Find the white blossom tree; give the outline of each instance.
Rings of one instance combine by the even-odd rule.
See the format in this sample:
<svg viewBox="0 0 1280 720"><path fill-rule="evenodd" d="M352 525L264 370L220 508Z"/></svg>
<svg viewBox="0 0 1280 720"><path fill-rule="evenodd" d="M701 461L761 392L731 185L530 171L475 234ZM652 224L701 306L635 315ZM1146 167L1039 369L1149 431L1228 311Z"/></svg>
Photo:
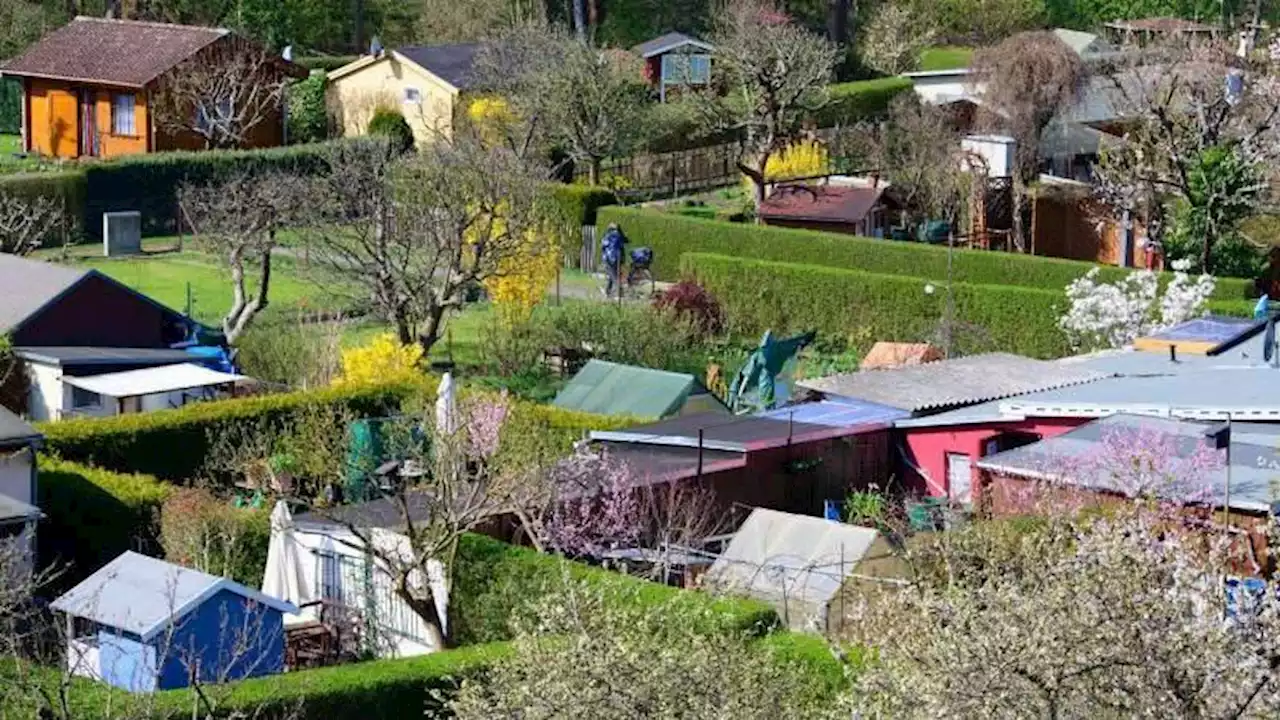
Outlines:
<svg viewBox="0 0 1280 720"><path fill-rule="evenodd" d="M931 18L914 7L885 3L878 8L860 38L860 53L863 60L868 66L888 75L896 75L916 69L922 51L932 43L937 33Z"/></svg>
<svg viewBox="0 0 1280 720"><path fill-rule="evenodd" d="M1113 283L1099 282L1099 268L1094 268L1067 286L1066 295L1069 305L1067 312L1059 319L1059 325L1066 334L1072 346L1080 351L1123 347L1138 338L1204 314L1207 301L1212 295L1216 282L1212 276L1205 274L1195 277L1188 274L1189 261L1183 260L1172 263L1174 274L1162 290L1159 273L1148 270L1135 271Z"/></svg>

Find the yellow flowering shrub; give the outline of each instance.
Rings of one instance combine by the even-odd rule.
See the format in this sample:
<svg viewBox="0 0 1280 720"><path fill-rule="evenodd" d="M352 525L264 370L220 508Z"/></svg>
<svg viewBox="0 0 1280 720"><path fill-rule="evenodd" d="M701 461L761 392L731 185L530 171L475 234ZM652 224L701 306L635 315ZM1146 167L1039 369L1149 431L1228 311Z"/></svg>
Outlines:
<svg viewBox="0 0 1280 720"><path fill-rule="evenodd" d="M765 168L766 181L770 182L821 175L829 171L829 155L825 146L815 140L804 140L796 142L770 157ZM743 181L749 193L752 187L751 181L744 176Z"/></svg>
<svg viewBox="0 0 1280 720"><path fill-rule="evenodd" d="M420 364L423 358L423 348L415 343L402 345L393 333L383 333L374 337L368 345L343 350L341 356L342 373L335 381L335 385L356 385L389 384L412 380L421 376Z"/></svg>
<svg viewBox="0 0 1280 720"><path fill-rule="evenodd" d="M504 323L515 324L527 320L536 306L542 301L549 287L555 279L561 256L559 243L530 234L517 252L510 253L499 260L497 272L486 280L484 284L500 318Z"/></svg>
<svg viewBox="0 0 1280 720"><path fill-rule="evenodd" d="M476 130L482 142L489 145L496 145L502 142L516 119L515 112L505 99L495 96L481 96L471 101L467 108L467 117Z"/></svg>

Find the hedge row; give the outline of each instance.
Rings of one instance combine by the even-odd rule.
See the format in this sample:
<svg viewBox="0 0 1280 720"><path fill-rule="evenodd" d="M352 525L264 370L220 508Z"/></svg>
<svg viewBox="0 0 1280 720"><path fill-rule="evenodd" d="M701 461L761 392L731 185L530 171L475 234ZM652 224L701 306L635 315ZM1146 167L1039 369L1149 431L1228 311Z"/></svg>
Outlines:
<svg viewBox="0 0 1280 720"><path fill-rule="evenodd" d="M939 285L932 293L926 291L927 281L913 277L879 274L815 265L773 262L691 252L680 257L682 272L695 278L720 299L735 332L754 334L771 328L775 333L815 329L824 334L849 338L857 352L865 352L873 341L919 342L935 338L945 309L946 294ZM958 348L965 352L1002 351L1043 358L1062 357L1068 350L1065 337L1056 324L1065 300L1060 292L1021 287L955 283L955 319L961 324L955 335Z"/></svg>
<svg viewBox="0 0 1280 720"><path fill-rule="evenodd" d="M47 238L45 246L56 245L62 242L73 243L78 241L84 228L86 196L86 174L80 170L57 171L4 174L0 175L0 193L29 200L40 197L51 198L63 203L67 220L66 234L61 238Z"/></svg>
<svg viewBox="0 0 1280 720"><path fill-rule="evenodd" d="M311 56L294 58L293 63L312 71L319 70L330 72L349 64L360 58L360 55L345 55L341 56Z"/></svg>
<svg viewBox="0 0 1280 720"><path fill-rule="evenodd" d="M624 602L637 602L645 606L656 606L673 600L685 591L538 552L530 548L511 545L482 535L471 534L464 537L459 547L454 580L450 596L450 620L455 641L462 645L510 640L513 636L513 625L533 609L539 599L564 587L565 579L586 582L604 589ZM699 632L740 632L755 636L765 635L778 627L778 615L769 605L752 600L714 597L708 595L692 594L683 597L705 603L716 612L704 616L705 625L697 628Z"/></svg>
<svg viewBox="0 0 1280 720"><path fill-rule="evenodd" d="M687 252L713 253L766 260L794 262L893 275L905 274L938 282L947 279L947 247L912 242L890 241L840 234L693 218L665 212L608 206L598 212L598 224L618 223L634 247L646 246L654 249L654 273L659 280L678 280L680 255ZM1003 252L957 249L953 257L953 279L972 284L1018 286L1054 291L1059 297L1068 284L1094 267L1100 267L1102 280L1114 281L1128 274L1130 270L1078 261ZM1220 300L1241 300L1250 297L1254 285L1247 279L1219 278L1213 298Z"/></svg>
<svg viewBox="0 0 1280 720"><path fill-rule="evenodd" d="M887 77L869 80L842 83L829 86L829 101L817 113L815 121L819 127L845 126L861 121L886 115L891 100L901 93L910 91L914 85L910 79L902 77Z"/></svg>
<svg viewBox="0 0 1280 720"><path fill-rule="evenodd" d="M412 385L386 385L369 387L335 388L196 403L173 409L100 418L83 418L38 424L49 450L64 458L110 469L148 473L162 479L180 482L191 480L203 465L209 446L209 434L232 424L257 421L282 422L305 407L323 404L344 406L361 417L382 416L395 413L403 400L418 390Z"/></svg>
<svg viewBox="0 0 1280 720"><path fill-rule="evenodd" d="M39 527L38 549L42 566L66 568L65 574L58 578L59 585L71 585L129 549L158 553L158 512L161 505L173 490L172 486L150 475L112 472L48 456L41 456L38 461L38 488L39 506L46 514Z"/></svg>
<svg viewBox="0 0 1280 720"><path fill-rule="evenodd" d="M598 208L618 203L615 193L606 188L588 185L566 184L556 184L553 189L553 196L568 222L577 227L596 224Z"/></svg>

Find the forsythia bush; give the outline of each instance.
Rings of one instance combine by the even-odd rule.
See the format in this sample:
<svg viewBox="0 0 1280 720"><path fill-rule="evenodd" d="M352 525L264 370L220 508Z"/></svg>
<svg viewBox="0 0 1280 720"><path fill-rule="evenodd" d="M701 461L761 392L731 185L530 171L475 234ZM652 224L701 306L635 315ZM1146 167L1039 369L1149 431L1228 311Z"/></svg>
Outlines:
<svg viewBox="0 0 1280 720"><path fill-rule="evenodd" d="M420 364L423 358L423 348L417 344L402 345L392 333L384 333L375 337L368 345L344 350L342 354L342 374L334 383L340 385L363 385L382 384L412 381L420 375Z"/></svg>
<svg viewBox="0 0 1280 720"><path fill-rule="evenodd" d="M507 130L516 118L515 114L509 103L504 98L493 96L482 96L472 101L467 108L467 118L477 130L482 141L487 144L494 145L500 143Z"/></svg>
<svg viewBox="0 0 1280 720"><path fill-rule="evenodd" d="M769 159L765 169L766 180L771 182L796 178L816 176L826 172L829 167L829 155L825 146L815 140L802 140L794 143ZM752 187L749 179L744 176L743 181L749 191Z"/></svg>
<svg viewBox="0 0 1280 720"><path fill-rule="evenodd" d="M544 297L549 285L554 281L561 255L559 244L551 240L543 241L531 235L517 252L508 254L499 261L498 273L486 279L484 284L503 322L514 324L528 319L533 310Z"/></svg>

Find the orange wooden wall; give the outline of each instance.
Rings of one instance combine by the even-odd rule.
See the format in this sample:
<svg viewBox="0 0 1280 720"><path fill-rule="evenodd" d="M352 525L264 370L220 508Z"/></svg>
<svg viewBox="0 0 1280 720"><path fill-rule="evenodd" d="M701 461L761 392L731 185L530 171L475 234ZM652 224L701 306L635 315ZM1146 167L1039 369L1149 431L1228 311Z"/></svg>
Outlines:
<svg viewBox="0 0 1280 720"><path fill-rule="evenodd" d="M79 122L79 87L63 82L30 79L28 83L29 93L29 134L31 151L50 157L75 158L80 153ZM94 90L96 124L98 131L100 156L106 158L148 152L149 119L146 92L132 91L135 97L134 134L129 136L112 134L111 110L113 91L104 88Z"/></svg>

